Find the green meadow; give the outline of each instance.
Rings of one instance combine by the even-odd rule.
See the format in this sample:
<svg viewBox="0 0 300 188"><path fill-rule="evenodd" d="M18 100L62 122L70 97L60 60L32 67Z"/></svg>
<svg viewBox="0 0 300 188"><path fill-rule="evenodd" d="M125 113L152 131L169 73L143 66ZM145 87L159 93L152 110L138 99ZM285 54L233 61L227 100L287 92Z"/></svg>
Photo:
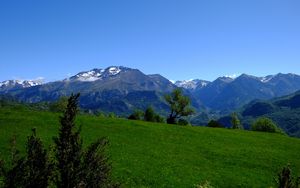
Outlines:
<svg viewBox="0 0 300 188"><path fill-rule="evenodd" d="M264 133L238 130L220 129L201 127L179 126L138 121L131 121L126 119L106 118L88 115L78 115L77 124L82 130L81 135L85 145L89 144L100 137L108 137L110 142L109 152L113 169L113 177L125 187L194 187L203 182L208 181L215 187L275 187L275 178L284 165L290 164L295 175L300 175L300 139L290 137L278 134ZM49 112L33 110L20 106L0 108L0 157L6 161L10 161L10 145L9 141L14 134L17 138L17 147L23 154L26 140L32 128L36 128L38 135L49 148L52 143L52 139L58 132L60 114Z"/></svg>

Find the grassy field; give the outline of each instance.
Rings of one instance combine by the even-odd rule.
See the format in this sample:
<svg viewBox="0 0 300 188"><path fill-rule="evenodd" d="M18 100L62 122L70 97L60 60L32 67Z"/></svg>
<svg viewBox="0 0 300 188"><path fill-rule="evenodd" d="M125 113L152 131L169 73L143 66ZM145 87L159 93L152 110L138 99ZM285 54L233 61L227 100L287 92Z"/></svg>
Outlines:
<svg viewBox="0 0 300 188"><path fill-rule="evenodd" d="M199 127L184 127L119 119L102 118L94 116L80 115L77 120L78 125L82 125L82 136L84 140L84 144L88 144L103 136L107 136L111 144L109 151L113 168L113 176L126 187L191 187L207 180L215 187L267 187L274 186L274 179L278 171L287 164L291 164L294 174L300 175L300 139L292 138L276 134L259 133L255 132ZM58 114L28 110L20 107L0 108L0 156L6 160L9 159L10 150L9 140L15 133L18 142L17 147L24 152L24 143L32 128L37 127L37 133L48 146L52 141L52 137L58 133Z"/></svg>

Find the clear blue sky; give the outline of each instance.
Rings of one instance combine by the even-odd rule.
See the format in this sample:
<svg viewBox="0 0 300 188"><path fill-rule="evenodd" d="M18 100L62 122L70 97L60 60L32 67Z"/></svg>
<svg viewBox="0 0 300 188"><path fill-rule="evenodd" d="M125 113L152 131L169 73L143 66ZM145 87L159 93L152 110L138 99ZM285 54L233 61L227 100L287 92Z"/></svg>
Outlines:
<svg viewBox="0 0 300 188"><path fill-rule="evenodd" d="M139 69L147 74L154 73L159 73L168 78L174 80L197 78L212 80L219 76L243 73L261 76L281 72L286 73L290 72L300 74L300 0L167 0L90 0L86 1L42 0L0 0L0 81L15 78L31 79L42 76L48 81L62 79L77 72L94 68L104 68L111 65L121 65Z"/></svg>

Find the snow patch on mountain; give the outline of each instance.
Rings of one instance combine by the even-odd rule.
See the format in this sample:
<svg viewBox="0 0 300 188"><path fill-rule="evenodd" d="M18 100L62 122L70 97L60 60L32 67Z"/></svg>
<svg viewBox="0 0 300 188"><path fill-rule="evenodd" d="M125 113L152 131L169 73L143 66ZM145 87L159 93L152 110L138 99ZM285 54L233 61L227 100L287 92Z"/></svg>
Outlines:
<svg viewBox="0 0 300 188"><path fill-rule="evenodd" d="M275 77L273 76L268 76L264 77L261 77L260 80L261 82L266 83L270 81Z"/></svg>
<svg viewBox="0 0 300 188"><path fill-rule="evenodd" d="M83 72L76 75L77 80L80 81L92 82L100 79L100 78L102 74L101 75L101 70L97 70L95 69L87 72Z"/></svg>
<svg viewBox="0 0 300 188"><path fill-rule="evenodd" d="M116 75L120 73L121 71L122 70L118 67L109 67L108 70L111 75Z"/></svg>
<svg viewBox="0 0 300 188"><path fill-rule="evenodd" d="M8 80L1 82L0 81L0 86L1 88L8 87L15 87L17 86L22 88L26 88L35 86L42 85L44 81L44 78L40 77L39 78L32 80Z"/></svg>
<svg viewBox="0 0 300 188"><path fill-rule="evenodd" d="M189 79L191 80L187 80L179 81L175 82L175 85L179 87L186 88L184 89L189 89L193 90L199 87L201 88L206 87L209 82L207 81L205 81L197 79Z"/></svg>
<svg viewBox="0 0 300 188"><path fill-rule="evenodd" d="M81 72L76 75L64 80L73 80L85 82L92 82L106 78L109 78L117 75L123 71L123 72L130 68L116 66L112 66L105 69L94 69L89 71Z"/></svg>

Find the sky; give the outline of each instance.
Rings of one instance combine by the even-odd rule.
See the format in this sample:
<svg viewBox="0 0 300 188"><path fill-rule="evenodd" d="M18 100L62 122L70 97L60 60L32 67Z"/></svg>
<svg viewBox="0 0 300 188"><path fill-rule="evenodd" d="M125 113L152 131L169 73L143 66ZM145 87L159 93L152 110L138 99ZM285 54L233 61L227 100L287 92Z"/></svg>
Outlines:
<svg viewBox="0 0 300 188"><path fill-rule="evenodd" d="M300 74L300 0L150 0L67 0L0 0L0 81L11 79L34 79L38 77L44 77L46 81L60 80L79 72L96 68L105 68L112 65L120 65L138 69L147 74L158 73L171 80L185 80L195 78L213 80L220 76L244 73L259 76L281 73L293 73Z"/></svg>

